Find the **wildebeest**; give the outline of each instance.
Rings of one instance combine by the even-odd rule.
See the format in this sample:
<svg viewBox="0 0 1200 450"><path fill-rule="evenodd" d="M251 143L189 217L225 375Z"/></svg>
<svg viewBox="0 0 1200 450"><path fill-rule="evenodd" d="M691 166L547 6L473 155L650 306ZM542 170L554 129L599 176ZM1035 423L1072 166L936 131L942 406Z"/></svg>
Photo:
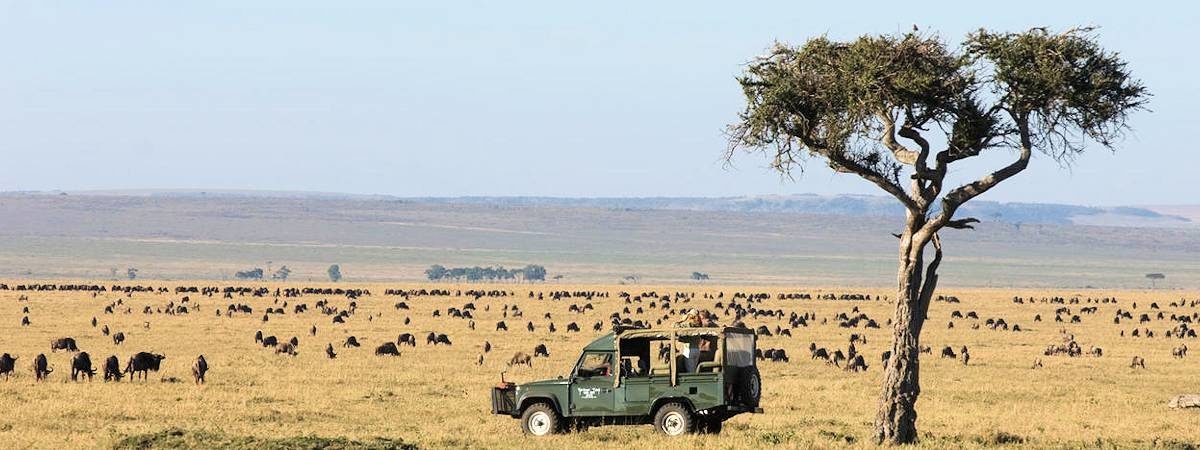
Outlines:
<svg viewBox="0 0 1200 450"><path fill-rule="evenodd" d="M14 357L7 353L3 353L5 354L0 355L0 375L4 375L7 379L14 373L16 360L19 358Z"/></svg>
<svg viewBox="0 0 1200 450"><path fill-rule="evenodd" d="M261 344L263 341L263 334L261 330L258 330L255 334L255 342Z"/></svg>
<svg viewBox="0 0 1200 450"><path fill-rule="evenodd" d="M956 359L957 357L952 348L946 345L941 351L940 357L943 358Z"/></svg>
<svg viewBox="0 0 1200 450"><path fill-rule="evenodd" d="M393 356L400 356L400 352L398 348L395 343L391 342L384 342L375 349L375 355L380 356L388 355Z"/></svg>
<svg viewBox="0 0 1200 450"><path fill-rule="evenodd" d="M125 371L125 373L131 374L135 379L140 374L143 380L148 379L148 371L159 371L161 363L166 357L163 355L144 352L138 352L128 360Z"/></svg>
<svg viewBox="0 0 1200 450"><path fill-rule="evenodd" d="M516 352L513 356L508 363L508 366L521 365L526 365L532 368L532 357L527 354L523 352Z"/></svg>
<svg viewBox="0 0 1200 450"><path fill-rule="evenodd" d="M33 369L36 381L43 381L49 374L53 372L53 369L49 367L47 359L44 354L38 354L33 363Z"/></svg>
<svg viewBox="0 0 1200 450"><path fill-rule="evenodd" d="M273 347L279 346L278 339L274 336L268 336L263 338L261 343L264 348Z"/></svg>
<svg viewBox="0 0 1200 450"><path fill-rule="evenodd" d="M487 353L491 351L492 347L492 346L489 341L485 341L483 348L484 352Z"/></svg>
<svg viewBox="0 0 1200 450"><path fill-rule="evenodd" d="M452 343L446 334L438 334L436 338L436 342L440 344L451 345L452 345Z"/></svg>
<svg viewBox="0 0 1200 450"><path fill-rule="evenodd" d="M90 355L86 352L80 352L72 358L71 365L71 380L77 382L80 374L86 375L90 382L95 373L95 372L90 359Z"/></svg>
<svg viewBox="0 0 1200 450"><path fill-rule="evenodd" d="M1184 358L1186 355L1188 349L1186 345L1181 345L1183 346L1172 348L1172 356L1176 358Z"/></svg>
<svg viewBox="0 0 1200 450"><path fill-rule="evenodd" d="M289 340L289 343L294 347L298 347L299 343L298 337L295 337L295 336Z"/></svg>
<svg viewBox="0 0 1200 450"><path fill-rule="evenodd" d="M333 347L331 343L329 343L326 348L325 351L329 359L335 359L337 355L335 352Z"/></svg>
<svg viewBox="0 0 1200 450"><path fill-rule="evenodd" d="M496 323L496 331L508 331L507 325L504 321L500 321Z"/></svg>
<svg viewBox="0 0 1200 450"><path fill-rule="evenodd" d="M205 375L208 370L208 365L204 356L203 355L199 355L193 365L192 370L193 377L196 384L202 384L206 382Z"/></svg>
<svg viewBox="0 0 1200 450"><path fill-rule="evenodd" d="M410 346L415 347L416 343L416 339L414 335L410 333L403 333L399 335L397 341L397 345L406 344Z"/></svg>
<svg viewBox="0 0 1200 450"><path fill-rule="evenodd" d="M28 316L24 316L22 319L21 324L21 326L27 326L31 325L31 322Z"/></svg>
<svg viewBox="0 0 1200 450"><path fill-rule="evenodd" d="M1135 368L1139 367L1145 369L1145 359L1139 356L1134 356L1131 363L1130 367Z"/></svg>
<svg viewBox="0 0 1200 450"><path fill-rule="evenodd" d="M540 344L535 347L533 357L542 356L548 357L550 356L546 347L544 344Z"/></svg>
<svg viewBox="0 0 1200 450"><path fill-rule="evenodd" d="M836 350L828 361L837 367L840 367L840 362L847 359L843 352L840 350Z"/></svg>
<svg viewBox="0 0 1200 450"><path fill-rule="evenodd" d="M963 346L960 350L959 356L963 364L964 365L968 365L970 357L967 346Z"/></svg>
<svg viewBox="0 0 1200 450"><path fill-rule="evenodd" d="M826 349L822 348L818 348L815 343L811 343L809 348L812 360L821 359L826 360L828 363L829 359L829 355Z"/></svg>
<svg viewBox="0 0 1200 450"><path fill-rule="evenodd" d="M298 352L296 346L290 342L285 342L278 345L276 349L276 354L286 354L292 356L297 356Z"/></svg>
<svg viewBox="0 0 1200 450"><path fill-rule="evenodd" d="M117 356L114 355L107 358L103 367L104 373L104 381L115 381L119 382L123 376Z"/></svg>
<svg viewBox="0 0 1200 450"><path fill-rule="evenodd" d="M355 336L348 336L342 345L347 348L352 347L360 347L360 343L358 341Z"/></svg>
<svg viewBox="0 0 1200 450"><path fill-rule="evenodd" d="M865 362L863 355L859 354L849 361L844 368L845 371L859 372L860 371L866 371L868 367Z"/></svg>
<svg viewBox="0 0 1200 450"><path fill-rule="evenodd" d="M69 337L65 337L56 339L51 342L51 348L52 352L56 352L57 350L61 349L73 352L77 352L79 350L74 339Z"/></svg>
<svg viewBox="0 0 1200 450"><path fill-rule="evenodd" d="M114 345L120 345L125 340L125 336L123 332L118 332L114 334L113 333L112 338Z"/></svg>
<svg viewBox="0 0 1200 450"><path fill-rule="evenodd" d="M437 345L438 341L437 338L437 334L434 332L429 332L426 339L426 344L429 345Z"/></svg>

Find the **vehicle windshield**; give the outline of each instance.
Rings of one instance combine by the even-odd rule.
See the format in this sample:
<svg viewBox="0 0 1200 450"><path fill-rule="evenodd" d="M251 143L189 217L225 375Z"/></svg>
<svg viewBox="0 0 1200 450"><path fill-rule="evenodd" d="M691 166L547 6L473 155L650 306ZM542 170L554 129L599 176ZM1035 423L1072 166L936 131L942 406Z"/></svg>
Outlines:
<svg viewBox="0 0 1200 450"><path fill-rule="evenodd" d="M586 352L581 358L576 370L576 376L581 378L602 377L608 377L612 375L612 362L613 354L610 352Z"/></svg>

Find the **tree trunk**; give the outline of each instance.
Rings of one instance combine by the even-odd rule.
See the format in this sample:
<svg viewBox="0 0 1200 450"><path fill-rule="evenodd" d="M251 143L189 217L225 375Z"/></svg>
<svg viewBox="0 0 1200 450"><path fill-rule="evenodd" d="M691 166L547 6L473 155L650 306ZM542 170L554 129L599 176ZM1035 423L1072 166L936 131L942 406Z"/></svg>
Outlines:
<svg viewBox="0 0 1200 450"><path fill-rule="evenodd" d="M940 259L940 248L937 256L930 264L928 273L924 273L923 252L928 239L916 235L924 220L910 215L905 231L901 236L897 294L895 312L892 323L894 336L891 356L884 365L884 379L875 422L875 436L877 444L909 444L917 441L916 423L917 415L915 407L920 391L919 374L920 342L919 338L937 278L936 269Z"/></svg>

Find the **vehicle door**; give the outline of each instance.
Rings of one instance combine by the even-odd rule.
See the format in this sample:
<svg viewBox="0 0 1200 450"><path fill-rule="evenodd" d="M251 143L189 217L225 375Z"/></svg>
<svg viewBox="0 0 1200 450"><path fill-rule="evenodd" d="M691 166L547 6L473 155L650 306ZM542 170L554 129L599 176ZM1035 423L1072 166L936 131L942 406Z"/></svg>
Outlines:
<svg viewBox="0 0 1200 450"><path fill-rule="evenodd" d="M601 352L589 351L582 355L573 375L569 394L570 402L570 410L573 415L585 416L612 415L614 407L614 383L615 369L613 352Z"/></svg>

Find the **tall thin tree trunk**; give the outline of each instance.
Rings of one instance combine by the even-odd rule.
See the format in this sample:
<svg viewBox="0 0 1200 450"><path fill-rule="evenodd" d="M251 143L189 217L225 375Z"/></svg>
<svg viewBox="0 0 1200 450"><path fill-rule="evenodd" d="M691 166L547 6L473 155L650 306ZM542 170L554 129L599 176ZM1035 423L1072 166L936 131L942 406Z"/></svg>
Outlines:
<svg viewBox="0 0 1200 450"><path fill-rule="evenodd" d="M890 358L886 362L884 368L884 379L875 422L875 437L878 444L913 444L917 439L916 423L917 415L915 406L920 393L919 372L920 342L919 337L927 312L929 301L936 283L936 267L940 260L940 253L930 265L929 273L924 273L923 252L926 240L914 235L924 221L910 214L905 230L900 239L897 299L893 321L893 345Z"/></svg>

